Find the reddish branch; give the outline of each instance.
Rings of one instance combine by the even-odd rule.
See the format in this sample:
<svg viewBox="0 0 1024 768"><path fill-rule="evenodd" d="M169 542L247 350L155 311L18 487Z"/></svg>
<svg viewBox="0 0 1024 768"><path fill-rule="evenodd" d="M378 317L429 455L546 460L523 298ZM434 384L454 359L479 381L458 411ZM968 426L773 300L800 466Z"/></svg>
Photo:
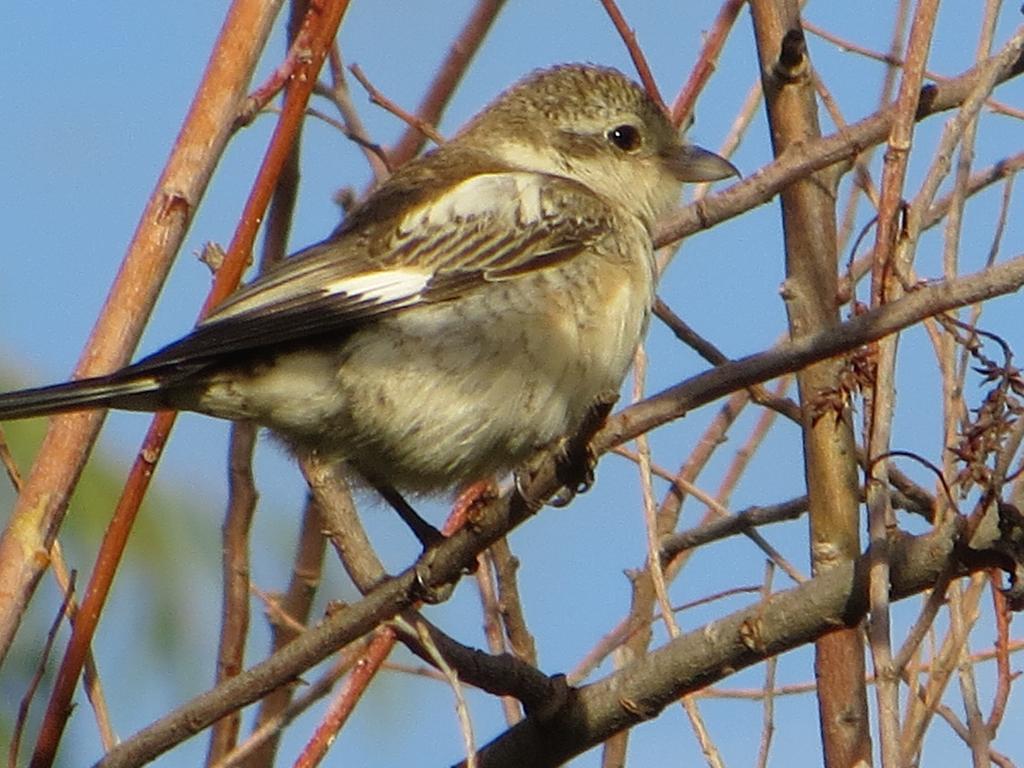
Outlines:
<svg viewBox="0 0 1024 768"><path fill-rule="evenodd" d="M395 633L390 627L379 628L361 659L357 662L345 684L294 764L295 768L310 768L320 764L327 751L370 683L390 653L395 643Z"/></svg>
<svg viewBox="0 0 1024 768"><path fill-rule="evenodd" d="M628 24L614 0L601 0L602 5L607 13L626 46L642 84L649 95L664 111L668 110L643 52L638 43L635 32Z"/></svg>
<svg viewBox="0 0 1024 768"><path fill-rule="evenodd" d="M310 25L303 25L298 35L291 44L285 58L264 82L249 94L241 108L237 118L236 127L241 127L250 123L254 118L278 93L282 91L293 77L304 72L303 63L310 56L314 41L312 35L315 30Z"/></svg>
<svg viewBox="0 0 1024 768"><path fill-rule="evenodd" d="M98 554L96 565L82 603L79 621L75 624L67 652L60 667L31 764L33 768L46 768L52 764L60 738L70 712L70 702L99 617L136 515L175 419L175 414L164 412L156 415L131 470ZM303 76L294 79L295 86L289 89L278 124L222 266L200 312L200 319L236 288L247 265L255 236L302 119L316 76L347 7L347 0L328 0L321 9L311 11L306 22L312 30L313 50L304 65Z"/></svg>
<svg viewBox="0 0 1024 768"><path fill-rule="evenodd" d="M673 104L671 111L672 123L678 127L686 126L691 117L697 98L707 84L716 68L718 59L739 12L747 0L725 0L722 5L710 31L706 34L703 47L689 78Z"/></svg>
<svg viewBox="0 0 1024 768"><path fill-rule="evenodd" d="M218 652L217 681L236 675L242 669L249 627L250 563L249 534L258 496L252 465L258 428L249 422L232 424L228 456L229 492L227 512L223 526L222 573L223 588L221 629ZM261 274L285 257L291 222L298 193L300 144L298 128L288 155L281 167L267 213L259 266ZM296 51L302 51L302 57L307 56L314 29L307 22L309 3L295 0L290 4L287 26L290 66L296 66ZM212 729L206 765L213 765L236 747L241 720L240 712L217 721ZM282 709L287 703L291 689L286 689L273 701ZM260 712L261 720L268 705L265 700ZM271 754L277 743L271 742L267 747Z"/></svg>
<svg viewBox="0 0 1024 768"><path fill-rule="evenodd" d="M190 221L230 135L238 105L272 23L277 5L270 0L237 0L229 11L214 54L162 175L146 207L114 283L73 376L98 375L121 367L129 360ZM6 654L27 604L48 561L48 552L62 523L69 499L103 421L102 411L57 416L50 421L48 431L0 541L0 590L6 597L0 604L0 661Z"/></svg>

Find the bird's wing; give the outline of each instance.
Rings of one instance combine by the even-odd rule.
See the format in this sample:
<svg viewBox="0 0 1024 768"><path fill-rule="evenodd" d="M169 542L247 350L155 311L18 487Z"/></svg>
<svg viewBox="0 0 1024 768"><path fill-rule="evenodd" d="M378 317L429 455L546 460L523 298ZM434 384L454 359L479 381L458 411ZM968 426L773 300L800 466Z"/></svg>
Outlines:
<svg viewBox="0 0 1024 768"><path fill-rule="evenodd" d="M341 338L367 321L423 304L451 300L488 282L507 280L569 260L616 228L616 215L604 200L572 181L528 172L500 172L475 175L381 223L374 218L373 199L359 213L359 220L372 222L372 227L342 227L335 236L292 257L232 296L188 336L132 366L135 372L178 364L203 363L226 355L327 336Z"/></svg>

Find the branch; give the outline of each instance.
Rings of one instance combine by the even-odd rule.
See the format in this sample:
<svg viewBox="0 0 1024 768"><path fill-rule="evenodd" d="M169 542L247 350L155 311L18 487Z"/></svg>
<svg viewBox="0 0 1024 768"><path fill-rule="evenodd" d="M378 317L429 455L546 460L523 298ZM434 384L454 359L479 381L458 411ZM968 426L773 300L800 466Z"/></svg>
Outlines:
<svg viewBox="0 0 1024 768"><path fill-rule="evenodd" d="M576 691L564 708L548 719L532 715L485 746L477 755L481 768L524 765L545 766L561 764L624 729L657 716L665 706L736 671L809 642L840 627L856 625L867 608L868 558L845 562L807 582L684 635L601 680ZM962 518L928 535L902 538L892 546L892 599L902 599L930 588L950 562L962 573L984 569L987 564L960 543Z"/></svg>
<svg viewBox="0 0 1024 768"><path fill-rule="evenodd" d="M707 371L663 391L614 415L595 438L594 447L600 453L738 389L751 386L800 369L813 362L839 355L903 329L934 315L1019 290L1024 284L1024 253L1002 264L959 278L934 282L909 293L903 298L838 325L801 338L782 343L770 350L742 358Z"/></svg>
<svg viewBox="0 0 1024 768"><path fill-rule="evenodd" d="M653 101L668 115L668 109L661 95L642 49L639 44L634 30L628 24L614 0L600 0L602 5L623 41L625 45L644 88Z"/></svg>
<svg viewBox="0 0 1024 768"><path fill-rule="evenodd" d="M710 31L704 35L704 42L698 59L686 83L674 102L671 111L672 122L678 128L686 128L693 113L697 98L710 79L716 68L716 63L738 15L746 0L725 0L718 13Z"/></svg>
<svg viewBox="0 0 1024 768"><path fill-rule="evenodd" d="M416 110L417 117L428 125L437 125L453 93L501 10L507 0L478 0L477 5L449 49L448 55L438 70L433 81ZM424 147L423 132L411 126L388 153L389 160L397 167L414 157Z"/></svg>
<svg viewBox="0 0 1024 768"><path fill-rule="evenodd" d="M430 139L438 145L445 143L445 139L430 122L417 115L408 112L383 94L369 79L358 64L351 64L348 69L366 91L372 104L379 106L397 117L425 137Z"/></svg>
<svg viewBox="0 0 1024 768"><path fill-rule="evenodd" d="M866 149L886 140L896 115L895 107L891 106L822 139L791 145L771 163L749 177L724 191L681 209L659 222L655 235L655 246L661 247L738 215L771 199L785 187L813 172L850 159ZM969 96L976 82L979 68L986 66L982 63L947 82L923 88L915 119L921 120L928 116L957 107ZM1017 76L1024 70L1024 60L1020 59L1000 68L996 81L1002 83Z"/></svg>
<svg viewBox="0 0 1024 768"><path fill-rule="evenodd" d="M520 477L520 490L486 505L475 523L444 540L399 575L380 583L358 602L345 607L265 661L197 697L120 744L98 764L104 768L125 768L155 757L240 706L251 703L277 687L297 678L308 668L413 605L422 596L455 584L475 562L478 554L538 511L542 499L549 498L561 487L553 456L538 464L530 478ZM936 313L1012 291L1024 284L1024 255L1011 261L957 280L942 282L913 292L905 298L829 330L711 370L619 413L596 436L592 447L599 454L645 430L736 389L791 371L813 360L836 355Z"/></svg>
<svg viewBox="0 0 1024 768"><path fill-rule="evenodd" d="M75 624L52 691L31 763L34 768L46 768L52 764L61 735L71 711L70 702L95 630L137 513L176 418L176 412L156 412L128 476L98 553L96 563L82 602L81 619ZM248 263L254 240L281 171L290 155L316 76L348 6L348 0L329 0L323 6L309 11L304 22L313 28L313 47L302 68L304 76L296 79L287 92L283 109L222 265L217 272L199 314L200 320L235 290Z"/></svg>
<svg viewBox="0 0 1024 768"><path fill-rule="evenodd" d="M236 0L229 12L204 76L161 176L148 201L117 276L73 375L79 377L101 374L125 366L135 348L157 296L230 135L237 110L280 3L263 0ZM0 662L4 658L41 573L48 563L47 552L61 525L70 496L102 424L103 411L57 416L49 422L48 431L0 541L0 590L5 595L0 612Z"/></svg>

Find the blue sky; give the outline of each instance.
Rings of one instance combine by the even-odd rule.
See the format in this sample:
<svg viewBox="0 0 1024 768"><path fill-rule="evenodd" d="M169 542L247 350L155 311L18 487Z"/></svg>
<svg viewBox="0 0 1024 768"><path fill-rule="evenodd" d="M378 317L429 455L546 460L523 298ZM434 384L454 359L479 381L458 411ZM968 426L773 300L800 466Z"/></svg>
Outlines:
<svg viewBox="0 0 1024 768"><path fill-rule="evenodd" d="M5 11L5 42L0 51L4 103L0 134L0 211L5 235L0 282L0 361L3 373L31 385L64 378L72 368L179 127L221 21L224 5L193 1L172 3L107 2L101 14L92 4L14 4ZM545 672L568 670L629 608L625 569L641 566L645 551L634 469L619 457L605 458L595 490L566 510L547 510L512 536L512 547L523 560L523 590ZM145 584L124 573L95 644L121 735L128 735L209 683L218 609L218 528L225 491L223 463L227 426L197 415L180 419L157 478L168 496L183 488L197 528L189 547L189 610L169 620L187 626L194 667L162 669L129 637L146 601ZM734 357L770 346L786 328L779 292L784 258L776 203L687 240L665 278L660 293L680 314ZM566 61L593 61L633 72L625 49L597 2L509 2L454 99L440 129L448 135L512 81L535 68ZM471 2L370 3L354 0L340 38L345 61L360 64L378 88L400 104L414 108ZM438 683L388 674L335 746L336 759L355 765L438 765L457 761L461 748L449 691ZM150 352L188 330L209 285L209 272L194 256L207 241L228 242L273 122L265 115L233 142L203 202L138 352ZM291 250L323 238L339 220L332 196L340 186L363 189L369 177L361 154L331 128L315 121L307 123L300 194ZM684 82L719 3L636 2L621 2L668 100ZM284 584L303 491L297 471L271 442L261 442L258 461L261 502L256 533L256 582L265 590ZM691 139L712 149L723 139L757 74L748 12L744 12L698 109ZM779 425L734 496L734 509L800 494L799 436L790 425ZM729 541L698 553L671 594L680 603L735 584L759 584L764 560L748 542ZM811 37L813 60L851 122L873 110L883 70ZM927 349L919 332L906 346L908 369L926 374L901 380L901 392L913 394L897 422L897 441L937 460L931 405ZM754 702L710 701L702 705L728 764L746 764L756 752L761 713ZM634 764L695 763L701 756L678 710L634 732ZM806 16L872 48L888 44L890 3L845 8L811 2ZM816 763L817 736L808 732L815 710L812 697L779 701L780 736L804 731L797 747L780 737L774 755L779 764ZM652 392L704 368L696 356L654 326L650 341ZM948 75L970 65L977 33L951 10L941 17L934 58ZM717 409L713 405L652 436L656 458L673 469ZM415 544L385 510L370 502L365 518L391 568L401 568L416 552ZM474 589L466 582L450 603L431 610L430 617L468 642L482 643ZM149 420L120 413L110 417L100 446L113 457L132 457ZM963 258L975 268L987 253L995 196L970 212ZM997 116L984 126L977 161L984 165L1019 142L1020 125ZM734 161L748 175L771 158L761 111ZM98 750L85 708L77 713L66 738L65 751L88 763ZM369 104L352 84L370 135L389 144L405 127ZM481 744L502 729L500 711L483 697L471 697L477 739ZM1017 298L994 303L989 321L1022 349ZM805 529L802 522L771 533L772 542L806 570ZM797 652L781 659L780 683L812 680L809 653ZM686 629L750 601L735 598L681 616ZM193 764L206 750L202 736L158 765ZM925 239L920 269L936 275L939 241ZM713 462L704 487L713 491L732 453L727 450ZM333 565L323 587L331 597L351 594ZM1020 251L1022 224L1015 222L1006 233L1007 256ZM278 32L257 79L273 68L284 46ZM760 685L759 668L728 682L744 688ZM998 93L1006 102L1024 103L1020 83ZM1007 9L996 40L1004 40L1018 20ZM758 414L749 413L733 437L737 448ZM933 142L942 122L933 119L919 134ZM259 659L266 644L257 634L249 660ZM695 505L683 513L688 526L704 511ZM598 765L593 752L573 765ZM914 156L912 180L924 167Z"/></svg>

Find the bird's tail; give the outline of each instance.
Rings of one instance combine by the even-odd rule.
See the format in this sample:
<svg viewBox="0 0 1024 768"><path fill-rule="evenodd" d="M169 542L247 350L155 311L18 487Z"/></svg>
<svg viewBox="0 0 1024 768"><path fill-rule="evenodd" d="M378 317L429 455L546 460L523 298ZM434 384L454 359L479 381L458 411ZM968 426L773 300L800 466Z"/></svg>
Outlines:
<svg viewBox="0 0 1024 768"><path fill-rule="evenodd" d="M158 379L151 375L125 375L125 371L110 375L71 381L54 385L0 394L0 421L99 408L113 407L132 410L152 410L159 407L156 401L160 387Z"/></svg>

